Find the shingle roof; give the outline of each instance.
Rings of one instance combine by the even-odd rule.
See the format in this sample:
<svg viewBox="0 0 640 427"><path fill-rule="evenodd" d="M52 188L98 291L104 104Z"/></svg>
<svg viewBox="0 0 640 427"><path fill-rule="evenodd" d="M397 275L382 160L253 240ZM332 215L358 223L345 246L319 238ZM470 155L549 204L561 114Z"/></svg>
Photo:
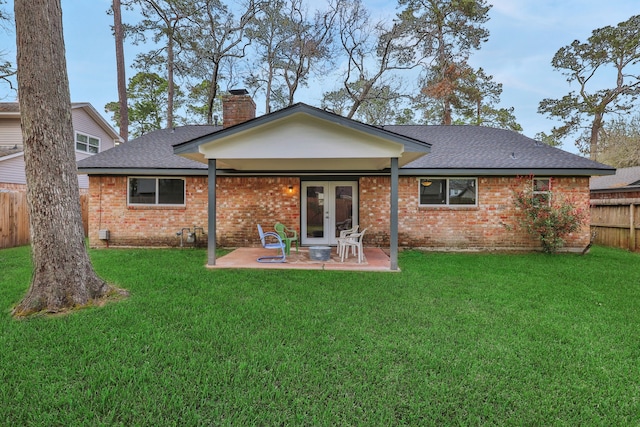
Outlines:
<svg viewBox="0 0 640 427"><path fill-rule="evenodd" d="M20 112L19 103L17 102L0 102L0 113L18 113ZM71 105L73 107L80 107L86 105L87 103L72 102Z"/></svg>
<svg viewBox="0 0 640 427"><path fill-rule="evenodd" d="M0 158L14 154L19 153L23 151L22 146L16 146L16 148L13 148L13 146L9 147L1 147L0 145Z"/></svg>
<svg viewBox="0 0 640 427"><path fill-rule="evenodd" d="M422 169L450 171L463 170L479 173L505 173L518 174L533 173L537 170L554 171L560 170L579 175L602 174L611 174L616 169L541 143L513 131L477 126L445 126L405 125L403 126L383 126L384 130L405 137L432 144L430 153L404 166L401 170L414 169ZM114 148L87 158L78 163L78 167L86 172L90 169L190 169L207 170L207 165L173 154L173 146L191 141L210 133L220 131L221 127L198 125L190 125L169 129L154 131Z"/></svg>
<svg viewBox="0 0 640 427"><path fill-rule="evenodd" d="M0 112L11 113L18 113L19 111L19 103L17 102L0 102Z"/></svg>
<svg viewBox="0 0 640 427"><path fill-rule="evenodd" d="M640 188L640 166L635 167L621 168L616 170L615 175L596 177L591 178L590 187L591 190L612 190L619 189Z"/></svg>
<svg viewBox="0 0 640 427"><path fill-rule="evenodd" d="M120 169L207 169L207 165L202 163L193 161L173 154L173 144L190 140L220 130L221 126L197 125L190 125L168 129L156 130L110 149L79 161L78 168L83 169L103 168Z"/></svg>
<svg viewBox="0 0 640 427"><path fill-rule="evenodd" d="M576 170L595 169L613 172L613 168L534 140L516 132L494 128L462 125L458 126L436 126L405 125L403 126L383 126L387 130L432 143L431 153L406 165L405 168L424 169L510 169L514 170L533 169L572 169Z"/></svg>

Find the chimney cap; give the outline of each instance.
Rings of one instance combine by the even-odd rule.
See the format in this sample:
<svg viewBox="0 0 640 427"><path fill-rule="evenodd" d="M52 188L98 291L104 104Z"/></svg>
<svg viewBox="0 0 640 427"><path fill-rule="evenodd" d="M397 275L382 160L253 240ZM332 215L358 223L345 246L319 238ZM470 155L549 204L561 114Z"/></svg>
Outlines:
<svg viewBox="0 0 640 427"><path fill-rule="evenodd" d="M233 89L228 91L233 95L247 95L250 93L245 89Z"/></svg>

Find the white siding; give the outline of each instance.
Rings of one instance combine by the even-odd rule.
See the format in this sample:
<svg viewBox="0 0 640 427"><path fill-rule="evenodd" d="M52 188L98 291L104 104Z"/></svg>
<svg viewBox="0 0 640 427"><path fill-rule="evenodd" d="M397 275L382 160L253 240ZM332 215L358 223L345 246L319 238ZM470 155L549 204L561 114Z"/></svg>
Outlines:
<svg viewBox="0 0 640 427"><path fill-rule="evenodd" d="M109 135L83 108L72 108L72 119L74 130L81 133L87 134L100 139L100 150L103 151L114 147L114 143L113 136ZM17 157L6 159L0 161L0 182L22 184L26 184L24 158L21 154ZM0 121L0 144L7 145L22 144L22 136L19 118L2 118ZM84 189L88 188L88 175L78 175L79 188ZM88 157L90 154L82 152L76 151L76 161ZM75 145L75 141L71 141L71 143Z"/></svg>
<svg viewBox="0 0 640 427"><path fill-rule="evenodd" d="M93 119L83 108L72 108L72 118L74 131L89 135L100 139L100 152L114 147L114 141L112 136L111 136L97 123Z"/></svg>
<svg viewBox="0 0 640 427"><path fill-rule="evenodd" d="M26 184L24 156L20 154L20 156L0 161L0 183L5 183ZM78 175L79 188L84 189L88 189L88 175Z"/></svg>
<svg viewBox="0 0 640 427"><path fill-rule="evenodd" d="M84 189L88 189L89 187L89 182L88 175L84 174L79 174L78 176L79 188ZM76 161L78 161L91 156L91 154L85 153L80 151L76 151Z"/></svg>
<svg viewBox="0 0 640 427"><path fill-rule="evenodd" d="M9 183L26 184L24 158L21 154L20 156L7 159L0 161L0 182Z"/></svg>
<svg viewBox="0 0 640 427"><path fill-rule="evenodd" d="M84 174L79 174L78 176L78 180L79 188L82 189L88 189L89 187L89 180L88 175Z"/></svg>
<svg viewBox="0 0 640 427"><path fill-rule="evenodd" d="M9 145L22 144L22 136L19 118L5 118L0 120L0 145Z"/></svg>

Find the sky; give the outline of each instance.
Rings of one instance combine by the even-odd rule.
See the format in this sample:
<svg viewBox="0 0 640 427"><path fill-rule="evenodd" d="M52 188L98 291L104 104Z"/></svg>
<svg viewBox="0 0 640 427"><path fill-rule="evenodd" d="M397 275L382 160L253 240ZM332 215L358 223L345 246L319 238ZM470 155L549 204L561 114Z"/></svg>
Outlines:
<svg viewBox="0 0 640 427"><path fill-rule="evenodd" d="M573 89L562 74L551 67L551 60L558 49L570 44L574 40L586 41L594 29L617 24L640 12L640 0L487 0L492 6L486 26L490 33L489 41L471 56L470 64L475 67L481 67L499 83L503 84L500 107L514 107L517 120L522 126L524 135L533 137L540 132L548 133L558 122L537 113L539 102L545 98L560 98ZM111 31L113 18L106 14L112 0L62 0L63 24L71 97L72 102L89 102L109 121L109 116L104 111L104 104L117 100L115 45ZM295 100L319 107L322 91L333 90L336 79L328 78L313 84L313 89L302 90ZM374 16L393 16L396 2L385 0L363 0ZM15 34L3 32L0 36L0 51L15 64ZM132 63L136 53L146 48L125 44L125 55L128 66ZM15 101L15 95L4 85L0 85L0 101ZM577 152L572 141L565 141L562 148L568 151ZM125 10L122 17L125 22L131 22L135 19ZM13 0L7 0L6 10L13 11ZM133 69L127 68L127 79L136 73ZM258 101L258 114L262 113Z"/></svg>

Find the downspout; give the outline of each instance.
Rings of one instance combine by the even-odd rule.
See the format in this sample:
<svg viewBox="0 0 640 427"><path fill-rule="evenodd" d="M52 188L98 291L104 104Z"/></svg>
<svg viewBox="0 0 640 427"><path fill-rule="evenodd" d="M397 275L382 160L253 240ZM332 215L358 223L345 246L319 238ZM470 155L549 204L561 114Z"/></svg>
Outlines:
<svg viewBox="0 0 640 427"><path fill-rule="evenodd" d="M207 255L208 257L207 266L215 266L216 260L216 183L216 159L208 159L208 238Z"/></svg>
<svg viewBox="0 0 640 427"><path fill-rule="evenodd" d="M398 158L393 157L391 161L390 192L390 269L394 271L398 270L398 199L399 193L398 162Z"/></svg>

